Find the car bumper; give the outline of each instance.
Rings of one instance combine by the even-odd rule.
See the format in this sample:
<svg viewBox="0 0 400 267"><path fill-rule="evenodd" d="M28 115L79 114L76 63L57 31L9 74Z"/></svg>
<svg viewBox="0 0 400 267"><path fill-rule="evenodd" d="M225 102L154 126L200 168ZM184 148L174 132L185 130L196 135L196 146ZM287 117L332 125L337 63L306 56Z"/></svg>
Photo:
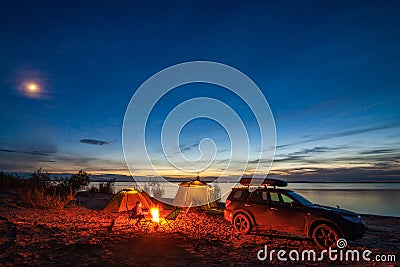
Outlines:
<svg viewBox="0 0 400 267"><path fill-rule="evenodd" d="M225 208L224 212L224 216L225 220L228 220L226 221L232 222L233 212L229 210L226 210Z"/></svg>
<svg viewBox="0 0 400 267"><path fill-rule="evenodd" d="M358 223L354 223L348 222L343 225L343 233L346 239L349 240L354 240L361 239L364 235L366 231L366 224L362 221Z"/></svg>

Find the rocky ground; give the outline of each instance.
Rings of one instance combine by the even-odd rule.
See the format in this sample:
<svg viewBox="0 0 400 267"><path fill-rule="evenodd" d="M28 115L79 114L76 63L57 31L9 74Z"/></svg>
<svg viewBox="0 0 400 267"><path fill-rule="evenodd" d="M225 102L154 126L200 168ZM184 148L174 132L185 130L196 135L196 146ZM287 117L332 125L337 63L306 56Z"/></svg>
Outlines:
<svg viewBox="0 0 400 267"><path fill-rule="evenodd" d="M236 234L229 223L224 220L222 213L191 210L187 213L182 212L178 218L179 226L169 228L155 224L145 227L128 223L126 214L113 214L78 206L61 209L35 209L17 206L8 195L1 195L0 212L0 266L28 265L39 266L98 266L188 266L212 266L217 265L234 266L264 265L268 264L313 266L324 265L358 265L353 262L334 262L325 260L324 262L281 262L276 259L262 262L257 259L257 252L266 245L271 249L297 250L314 249L320 251L311 241L305 238L277 233L266 232L256 229L249 235L244 236ZM364 238L358 241L349 242L348 248L361 250L370 249L374 254L395 254L397 261L392 263L364 262L359 264L375 266L398 266L400 262L400 218L365 215L364 219L368 225L368 230Z"/></svg>

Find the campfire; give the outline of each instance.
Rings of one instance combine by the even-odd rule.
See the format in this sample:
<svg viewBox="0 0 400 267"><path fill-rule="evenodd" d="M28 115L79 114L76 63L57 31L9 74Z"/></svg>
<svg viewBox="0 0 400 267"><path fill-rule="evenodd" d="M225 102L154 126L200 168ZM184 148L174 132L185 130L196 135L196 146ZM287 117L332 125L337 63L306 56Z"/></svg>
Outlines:
<svg viewBox="0 0 400 267"><path fill-rule="evenodd" d="M159 209L157 208L152 208L150 211L152 217L152 221L154 222L159 223Z"/></svg>

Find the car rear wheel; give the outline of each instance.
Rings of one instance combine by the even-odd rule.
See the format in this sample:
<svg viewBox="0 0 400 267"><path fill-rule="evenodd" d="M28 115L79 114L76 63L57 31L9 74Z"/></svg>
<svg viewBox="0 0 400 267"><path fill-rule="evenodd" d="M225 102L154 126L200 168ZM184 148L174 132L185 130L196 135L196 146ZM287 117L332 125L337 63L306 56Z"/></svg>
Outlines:
<svg viewBox="0 0 400 267"><path fill-rule="evenodd" d="M236 215L233 220L233 225L236 231L242 234L247 234L251 231L252 227L252 225L250 219L244 214L240 213Z"/></svg>
<svg viewBox="0 0 400 267"><path fill-rule="evenodd" d="M329 225L325 224L319 224L313 231L312 237L317 246L323 249L329 248L330 247L334 248L337 244L337 241L340 237L338 233L334 228Z"/></svg>

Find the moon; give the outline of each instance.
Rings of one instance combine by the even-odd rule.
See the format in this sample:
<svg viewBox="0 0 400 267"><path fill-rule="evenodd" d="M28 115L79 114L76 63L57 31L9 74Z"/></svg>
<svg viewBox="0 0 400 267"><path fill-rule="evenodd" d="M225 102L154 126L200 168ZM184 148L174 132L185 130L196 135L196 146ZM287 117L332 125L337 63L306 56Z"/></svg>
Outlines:
<svg viewBox="0 0 400 267"><path fill-rule="evenodd" d="M29 91L33 93L38 91L39 88L37 84L33 83L28 83L27 86L26 86Z"/></svg>
<svg viewBox="0 0 400 267"><path fill-rule="evenodd" d="M39 99L44 97L44 89L42 84L34 80L28 80L21 84L21 85L18 89L18 90L20 93L22 95L29 98Z"/></svg>

